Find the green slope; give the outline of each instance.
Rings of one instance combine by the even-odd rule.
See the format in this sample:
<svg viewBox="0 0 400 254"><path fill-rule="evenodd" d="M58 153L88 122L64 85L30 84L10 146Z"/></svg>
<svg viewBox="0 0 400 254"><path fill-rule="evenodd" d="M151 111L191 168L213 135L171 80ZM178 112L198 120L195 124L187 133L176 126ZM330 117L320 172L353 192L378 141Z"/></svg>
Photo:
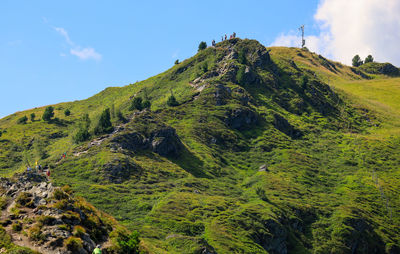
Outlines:
<svg viewBox="0 0 400 254"><path fill-rule="evenodd" d="M235 253L398 253L400 244L399 231L399 162L400 140L398 136L399 117L397 96L399 80L365 68L352 68L299 48L265 47L256 41L235 39L220 43L201 52L166 71L147 80L119 88L109 88L86 100L54 105L58 122L28 121L26 125L17 124L18 118L33 113L41 117L44 107L16 113L0 120L0 127L4 132L0 138L0 169L4 176L24 169L28 160L31 164L42 156L41 163L50 165L53 170L53 179L58 185L69 184L78 193L131 228L139 231L145 247L155 253ZM80 117L88 112L93 129L102 111L106 106L121 111L130 122L121 124L116 117L112 119L117 132L75 145L71 140L78 127ZM152 102L151 111L136 112L128 110L134 96L146 97ZM166 102L172 92L181 105L168 108ZM72 114L67 117L62 113L69 108ZM67 158L60 160L60 154L67 152Z"/></svg>

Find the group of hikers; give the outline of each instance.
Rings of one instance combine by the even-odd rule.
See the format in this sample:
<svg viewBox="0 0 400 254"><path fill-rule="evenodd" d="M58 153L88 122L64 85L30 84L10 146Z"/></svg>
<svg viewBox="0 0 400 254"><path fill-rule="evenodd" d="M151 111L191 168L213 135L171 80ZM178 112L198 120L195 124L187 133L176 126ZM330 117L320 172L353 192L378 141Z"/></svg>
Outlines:
<svg viewBox="0 0 400 254"><path fill-rule="evenodd" d="M35 170L36 168L35 174L36 172L40 174L41 173L45 173L48 178L50 175L50 168L47 166L44 167L44 169L40 163L39 165L37 160L35 163ZM34 171L32 167L29 164L27 167L27 173L32 173Z"/></svg>
<svg viewBox="0 0 400 254"><path fill-rule="evenodd" d="M233 34L230 35L229 39L233 39L236 38L236 34L234 31ZM221 36L221 41L223 41L227 40L227 36L226 34L223 36ZM212 40L212 46L215 47L216 45L216 44L215 40Z"/></svg>

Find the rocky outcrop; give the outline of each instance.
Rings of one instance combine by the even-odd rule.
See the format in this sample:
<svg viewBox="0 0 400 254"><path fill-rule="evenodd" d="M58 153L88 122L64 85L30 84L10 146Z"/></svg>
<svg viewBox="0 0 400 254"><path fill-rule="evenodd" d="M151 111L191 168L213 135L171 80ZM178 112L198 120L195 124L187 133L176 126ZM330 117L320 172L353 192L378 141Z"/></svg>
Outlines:
<svg viewBox="0 0 400 254"><path fill-rule="evenodd" d="M264 233L260 233L251 237L266 250L272 254L287 254L288 252L286 243L287 233L285 229L282 225L275 221L271 219L263 221L264 227L269 231Z"/></svg>
<svg viewBox="0 0 400 254"><path fill-rule="evenodd" d="M153 152L157 153L162 156L178 156L181 149L183 145L182 144L174 128L170 127L164 127L151 133L149 138L147 142L149 143L150 148Z"/></svg>
<svg viewBox="0 0 400 254"><path fill-rule="evenodd" d="M214 98L216 99L216 106L219 106L224 105L227 103L227 99L231 97L232 96L230 96L232 92L230 88L225 86L221 84L217 84L216 87L214 94Z"/></svg>
<svg viewBox="0 0 400 254"><path fill-rule="evenodd" d="M146 135L134 130L124 132L119 135L115 136L112 140L112 142L115 146L135 152L139 150L145 149L149 149L154 152L162 156L178 156L180 151L183 146L174 128L166 126L162 126L157 128L150 133Z"/></svg>
<svg viewBox="0 0 400 254"><path fill-rule="evenodd" d="M106 223L98 216L98 212L91 206L82 200L73 198L69 189L63 189L55 187L50 183L44 175L35 173L16 175L15 179L0 178L0 196L4 198L7 202L3 208L1 222L7 233L11 234L15 244L33 249L41 253L56 254L73 254L78 253L87 254L92 253L96 243L102 243L108 240L109 233L112 229L112 226Z"/></svg>
<svg viewBox="0 0 400 254"><path fill-rule="evenodd" d="M225 123L230 127L234 129L242 130L252 125L257 123L257 114L253 111L247 108L243 107L244 108L239 108L228 111L225 116Z"/></svg>
<svg viewBox="0 0 400 254"><path fill-rule="evenodd" d="M104 176L106 180L112 183L121 183L128 179L130 179L131 174L136 174L141 171L141 168L131 160L127 158L122 158L124 159L114 159L114 160L103 165L102 170L104 172Z"/></svg>

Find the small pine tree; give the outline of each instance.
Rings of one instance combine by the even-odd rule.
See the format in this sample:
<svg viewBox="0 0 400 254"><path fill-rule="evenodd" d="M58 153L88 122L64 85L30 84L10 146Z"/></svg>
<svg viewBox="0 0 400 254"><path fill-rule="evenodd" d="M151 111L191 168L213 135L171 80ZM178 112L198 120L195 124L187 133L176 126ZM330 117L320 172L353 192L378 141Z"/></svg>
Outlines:
<svg viewBox="0 0 400 254"><path fill-rule="evenodd" d="M77 143L83 142L89 139L90 138L90 134L87 128L86 128L82 126L78 129L78 131L73 138L74 142Z"/></svg>
<svg viewBox="0 0 400 254"><path fill-rule="evenodd" d="M132 101L131 105L129 109L130 110L142 110L143 108L142 102L142 98L140 97L135 97Z"/></svg>
<svg viewBox="0 0 400 254"><path fill-rule="evenodd" d="M110 113L110 109L108 108L106 108L102 113L101 115L98 123L94 130L94 134L97 135L113 132L113 127L111 121Z"/></svg>
<svg viewBox="0 0 400 254"><path fill-rule="evenodd" d="M171 94L167 101L167 105L173 107L178 106L179 104L178 102L172 93Z"/></svg>
<svg viewBox="0 0 400 254"><path fill-rule="evenodd" d="M208 64L209 63L205 62L200 66L201 71L204 73L208 71Z"/></svg>
<svg viewBox="0 0 400 254"><path fill-rule="evenodd" d="M365 59L364 62L365 64L371 62L375 61L373 60L375 59L371 56L373 55L368 55Z"/></svg>
<svg viewBox="0 0 400 254"><path fill-rule="evenodd" d="M73 137L74 142L77 143L83 142L89 139L91 135L90 136L89 130L89 126L90 128L91 121L88 114L84 114L80 120L79 128L78 131Z"/></svg>
<svg viewBox="0 0 400 254"><path fill-rule="evenodd" d="M47 106L45 110L42 117L43 120L49 122L54 115L54 108L51 106Z"/></svg>
<svg viewBox="0 0 400 254"><path fill-rule="evenodd" d="M35 113L31 113L30 116L31 122L34 122L36 116Z"/></svg>
<svg viewBox="0 0 400 254"><path fill-rule="evenodd" d="M207 43L203 41L201 41L198 47L198 51L199 51L203 50L207 48Z"/></svg>
<svg viewBox="0 0 400 254"><path fill-rule="evenodd" d="M115 114L115 106L113 103L111 106L111 112L110 110L111 115L111 118L114 119L116 115Z"/></svg>
<svg viewBox="0 0 400 254"><path fill-rule="evenodd" d="M180 63L178 58L174 63L176 65Z"/></svg>
<svg viewBox="0 0 400 254"><path fill-rule="evenodd" d="M236 79L239 84L243 85L245 82L245 66L241 66L238 71L236 75Z"/></svg>
<svg viewBox="0 0 400 254"><path fill-rule="evenodd" d="M18 125L19 124L26 124L26 123L28 119L26 116L24 116L20 118L17 120Z"/></svg>
<svg viewBox="0 0 400 254"><path fill-rule="evenodd" d="M303 77L302 75L301 83L301 85L300 83L302 90L303 88L303 92L307 87L308 83L308 76L304 75Z"/></svg>
<svg viewBox="0 0 400 254"><path fill-rule="evenodd" d="M244 49L241 49L238 54L238 62L242 64L246 64L247 62L246 55Z"/></svg>
<svg viewBox="0 0 400 254"><path fill-rule="evenodd" d="M143 100L142 106L143 108L148 109L151 107L151 102L149 100L145 100L144 102Z"/></svg>
<svg viewBox="0 0 400 254"><path fill-rule="evenodd" d="M354 67L358 67L363 64L363 61L361 59L359 55L355 55L352 60L352 64Z"/></svg>
<svg viewBox="0 0 400 254"><path fill-rule="evenodd" d="M64 112L65 117L66 116L70 116L71 113L69 109L66 109Z"/></svg>
<svg viewBox="0 0 400 254"><path fill-rule="evenodd" d="M88 114L87 113L83 115L81 119L81 126L82 126L87 129L89 129L91 122L91 121Z"/></svg>
<svg viewBox="0 0 400 254"><path fill-rule="evenodd" d="M127 121L127 120L122 113L120 109L118 109L116 115L118 123L119 122L126 123Z"/></svg>

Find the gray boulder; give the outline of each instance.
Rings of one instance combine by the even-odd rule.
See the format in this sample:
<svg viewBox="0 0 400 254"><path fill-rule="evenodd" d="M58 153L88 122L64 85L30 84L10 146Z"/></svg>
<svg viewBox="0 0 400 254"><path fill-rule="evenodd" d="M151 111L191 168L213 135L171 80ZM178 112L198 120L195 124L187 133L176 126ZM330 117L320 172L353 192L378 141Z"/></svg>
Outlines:
<svg viewBox="0 0 400 254"><path fill-rule="evenodd" d="M234 129L242 130L254 124L256 124L257 120L257 114L253 111L247 108L238 108L227 112L226 114L225 123L230 127Z"/></svg>

